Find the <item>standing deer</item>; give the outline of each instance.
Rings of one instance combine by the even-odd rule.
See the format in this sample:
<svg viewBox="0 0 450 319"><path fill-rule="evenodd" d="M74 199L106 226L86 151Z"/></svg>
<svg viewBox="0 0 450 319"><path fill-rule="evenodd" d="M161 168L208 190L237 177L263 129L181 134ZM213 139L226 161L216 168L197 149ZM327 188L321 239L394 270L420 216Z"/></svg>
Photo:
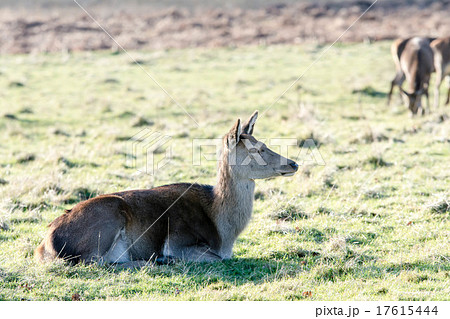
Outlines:
<svg viewBox="0 0 450 319"><path fill-rule="evenodd" d="M252 134L258 113L254 113L242 127L239 119L222 140L222 152L218 172L218 183L214 186L184 183L162 186L151 189L125 191L96 197L80 203L53 221L43 241L34 253L39 260L51 259L59 257L75 263L80 262L105 264L118 263L125 267L140 267L147 261L165 263L177 259L189 261L210 262L231 258L234 242L247 225L251 217L254 195L255 180L278 176L292 176L298 169L298 164L272 151L264 144L255 139Z"/></svg>
<svg viewBox="0 0 450 319"><path fill-rule="evenodd" d="M421 95L425 94L429 108L429 97L428 92L429 82L431 74L434 70L433 52L430 45L431 38L422 38L416 37L407 39L398 39L391 45L391 51L396 67L396 75L392 81L390 90L388 94L388 104L390 103L392 92L395 85L397 85L401 91L408 99L408 106L414 116L420 108L424 115L424 110L421 104ZM409 82L409 93L401 87L405 79Z"/></svg>
<svg viewBox="0 0 450 319"><path fill-rule="evenodd" d="M445 104L449 104L450 98L450 37L445 38L440 38L435 40L431 43L431 47L434 53L434 64L437 76L436 77L435 86L434 107L437 108L439 107L439 89L443 79L447 77L448 90L447 94L447 98Z"/></svg>

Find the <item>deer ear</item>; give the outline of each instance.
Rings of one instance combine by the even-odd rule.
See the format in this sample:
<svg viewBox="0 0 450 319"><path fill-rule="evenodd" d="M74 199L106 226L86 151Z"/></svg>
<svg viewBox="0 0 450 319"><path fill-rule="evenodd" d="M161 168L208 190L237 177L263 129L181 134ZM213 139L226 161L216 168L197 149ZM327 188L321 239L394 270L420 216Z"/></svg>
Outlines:
<svg viewBox="0 0 450 319"><path fill-rule="evenodd" d="M240 119L238 119L233 127L229 132L227 135L227 137L228 147L231 149L235 147L239 142L241 133L242 131L241 126Z"/></svg>
<svg viewBox="0 0 450 319"><path fill-rule="evenodd" d="M255 123L257 119L258 115L258 111L255 111L245 123L243 126L242 131L245 134L252 135Z"/></svg>

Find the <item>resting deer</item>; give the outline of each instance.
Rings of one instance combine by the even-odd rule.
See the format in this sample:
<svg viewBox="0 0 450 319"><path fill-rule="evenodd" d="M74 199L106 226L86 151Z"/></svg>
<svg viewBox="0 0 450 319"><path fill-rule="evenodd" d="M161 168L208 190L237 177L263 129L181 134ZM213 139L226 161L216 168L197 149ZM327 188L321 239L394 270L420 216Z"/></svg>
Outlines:
<svg viewBox="0 0 450 319"><path fill-rule="evenodd" d="M413 114L417 114L418 110L421 109L424 115L424 110L421 104L421 97L424 93L429 107L429 99L428 90L431 73L434 71L433 52L430 45L431 38L420 38L416 37L407 39L398 39L391 45L391 51L396 67L396 75L392 81L390 90L388 94L388 104L390 103L392 92L395 85L397 85L401 91L408 99L409 108ZM405 79L409 82L409 93L401 87Z"/></svg>
<svg viewBox="0 0 450 319"><path fill-rule="evenodd" d="M439 107L439 89L442 82L445 77L447 77L448 90L447 94L447 98L445 104L449 104L450 98L450 37L445 38L440 38L435 40L431 43L431 47L434 53L434 64L437 76L436 77L435 86L434 107L437 108Z"/></svg>
<svg viewBox="0 0 450 319"><path fill-rule="evenodd" d="M221 159L218 170L218 183L214 186L184 183L167 185L146 190L130 190L96 197L80 203L53 221L49 226L48 233L35 252L36 257L41 260L60 257L75 263L80 262L105 264L112 263L121 263L127 267L141 266L143 262L155 260L162 263L177 259L189 261L210 262L231 258L234 242L249 222L252 212L255 184L254 180L278 176L292 176L298 169L298 164L274 152L253 137L253 130L258 113L256 111L244 125L238 120L230 131L223 137Z"/></svg>

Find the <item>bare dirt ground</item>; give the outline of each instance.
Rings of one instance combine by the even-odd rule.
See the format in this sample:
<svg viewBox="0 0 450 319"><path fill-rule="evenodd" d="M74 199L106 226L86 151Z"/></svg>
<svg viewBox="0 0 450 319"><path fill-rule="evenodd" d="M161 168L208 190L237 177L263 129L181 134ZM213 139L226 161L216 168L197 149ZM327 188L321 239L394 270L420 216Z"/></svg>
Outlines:
<svg viewBox="0 0 450 319"><path fill-rule="evenodd" d="M372 1L344 1L346 2L277 4L254 9L232 8L200 8L188 9L179 7L160 8L144 5L127 8L102 7L85 5L87 10L125 49L166 49L171 48L233 46L269 44L286 44L310 42L319 43L334 42L370 5ZM22 8L2 7L0 11L0 53L22 53L117 49L116 45L86 13L77 7L26 9ZM380 1L366 13L340 40L346 42L372 41L417 35L430 36L450 36L450 1Z"/></svg>

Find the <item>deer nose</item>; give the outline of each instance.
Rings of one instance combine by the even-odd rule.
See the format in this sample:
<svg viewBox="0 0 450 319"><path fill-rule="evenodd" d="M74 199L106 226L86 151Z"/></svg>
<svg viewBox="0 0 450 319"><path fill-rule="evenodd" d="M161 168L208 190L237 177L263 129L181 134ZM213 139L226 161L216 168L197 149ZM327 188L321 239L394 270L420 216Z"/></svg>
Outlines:
<svg viewBox="0 0 450 319"><path fill-rule="evenodd" d="M296 162L292 162L289 164L296 172L298 169L298 164Z"/></svg>

